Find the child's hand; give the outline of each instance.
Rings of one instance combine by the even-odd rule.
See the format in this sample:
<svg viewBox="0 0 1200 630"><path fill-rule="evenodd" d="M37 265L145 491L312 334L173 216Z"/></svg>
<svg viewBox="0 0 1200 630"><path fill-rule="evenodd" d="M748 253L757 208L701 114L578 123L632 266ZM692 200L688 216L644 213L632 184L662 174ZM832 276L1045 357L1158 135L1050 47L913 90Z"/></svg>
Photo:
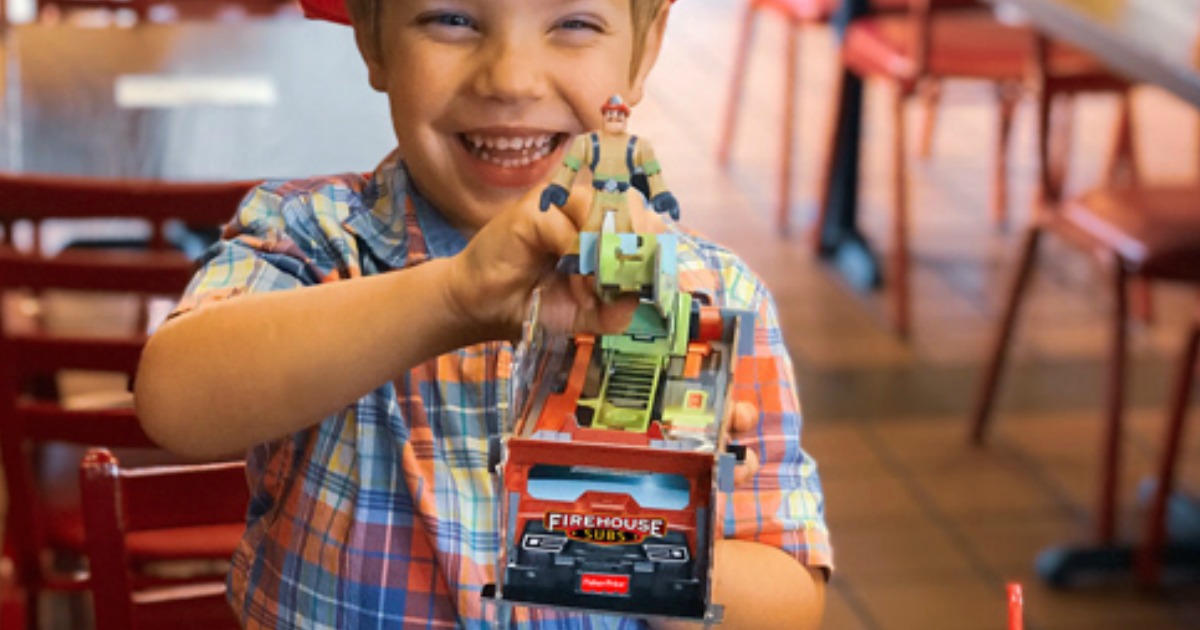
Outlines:
<svg viewBox="0 0 1200 630"><path fill-rule="evenodd" d="M759 420L759 410L755 404L741 401L735 404L733 416L729 425L728 438L731 443L737 443L739 436L748 436L756 430ZM736 486L742 486L748 483L756 473L759 467L759 460L757 454L751 449L746 449L745 459L735 470L734 477Z"/></svg>
<svg viewBox="0 0 1200 630"><path fill-rule="evenodd" d="M566 314L572 332L613 333L623 330L631 319L638 300L634 297L610 303L602 303L585 277L554 274L555 264L576 242L590 199L584 191L574 191L565 207L542 212L538 208L540 191L535 189L517 204L493 218L472 238L466 249L453 259L446 288L448 301L464 323L477 329L481 339L513 339L519 336L520 326L527 313L531 294L542 285L543 309Z"/></svg>

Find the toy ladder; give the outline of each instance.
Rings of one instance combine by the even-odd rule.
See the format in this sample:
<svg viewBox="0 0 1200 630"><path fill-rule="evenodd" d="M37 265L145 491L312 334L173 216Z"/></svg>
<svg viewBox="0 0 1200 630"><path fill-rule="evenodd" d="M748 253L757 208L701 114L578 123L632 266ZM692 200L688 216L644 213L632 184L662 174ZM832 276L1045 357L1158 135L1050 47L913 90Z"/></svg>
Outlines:
<svg viewBox="0 0 1200 630"><path fill-rule="evenodd" d="M654 401L654 397L660 374L658 359L623 353L614 353L610 369L606 376L602 388L602 397L606 405L625 410L637 411L640 418L635 427L625 422L613 423L621 425L610 428L643 428L648 423ZM607 419L610 414L606 413L602 415Z"/></svg>

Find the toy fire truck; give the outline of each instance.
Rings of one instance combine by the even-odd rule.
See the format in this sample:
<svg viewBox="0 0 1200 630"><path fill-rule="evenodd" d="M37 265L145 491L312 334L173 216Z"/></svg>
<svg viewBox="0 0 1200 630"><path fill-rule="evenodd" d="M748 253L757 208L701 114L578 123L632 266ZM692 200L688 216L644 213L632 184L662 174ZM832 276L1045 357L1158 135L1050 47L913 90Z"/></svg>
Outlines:
<svg viewBox="0 0 1200 630"><path fill-rule="evenodd" d="M550 606L631 615L684 618L710 623L719 623L722 608L711 600L710 572L714 537L716 492L730 490L738 454L724 443L734 371L739 356L750 354L753 314L711 306L705 296L678 290L677 235L624 233L612 230L613 221L603 221L610 229L580 233L578 271L594 278L600 296L635 294L641 297L631 324L622 334L601 336L554 334L539 325L537 300L517 354L512 402L504 438L492 445L488 458L497 478L502 538L495 583L484 592L499 604L501 623L507 621L512 605Z"/></svg>

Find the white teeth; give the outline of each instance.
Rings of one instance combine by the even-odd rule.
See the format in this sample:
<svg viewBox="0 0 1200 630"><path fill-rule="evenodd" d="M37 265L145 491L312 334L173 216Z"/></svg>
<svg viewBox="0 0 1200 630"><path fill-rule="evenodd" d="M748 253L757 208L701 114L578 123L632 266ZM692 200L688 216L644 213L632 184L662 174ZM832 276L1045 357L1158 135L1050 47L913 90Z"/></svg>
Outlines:
<svg viewBox="0 0 1200 630"><path fill-rule="evenodd" d="M553 145L554 134L544 134L516 137L501 137L478 134L463 134L468 150L481 159L505 168L524 167L548 155ZM493 155L489 150L508 151L520 151L520 155Z"/></svg>

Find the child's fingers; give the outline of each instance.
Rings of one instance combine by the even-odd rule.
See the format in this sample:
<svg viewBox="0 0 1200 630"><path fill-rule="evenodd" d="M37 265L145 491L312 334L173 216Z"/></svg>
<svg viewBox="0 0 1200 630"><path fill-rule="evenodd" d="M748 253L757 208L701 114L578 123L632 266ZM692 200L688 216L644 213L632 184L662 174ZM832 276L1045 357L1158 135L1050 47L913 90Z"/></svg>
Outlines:
<svg viewBox="0 0 1200 630"><path fill-rule="evenodd" d="M599 300L594 300L594 308L581 308L577 313L575 324L575 331L602 334L614 334L625 330L628 326L638 305L638 296L624 296L611 303L605 303Z"/></svg>
<svg viewBox="0 0 1200 630"><path fill-rule="evenodd" d="M735 467L734 476L735 486L743 486L750 482L759 469L759 459L756 453L753 449L746 449L744 461L740 465Z"/></svg>
<svg viewBox="0 0 1200 630"><path fill-rule="evenodd" d="M568 215L554 208L553 208L539 216L538 227L543 237L543 244L546 245L545 251L558 255L562 255L571 249L578 238L579 231L576 225Z"/></svg>
<svg viewBox="0 0 1200 630"><path fill-rule="evenodd" d="M576 333L611 334L620 332L626 328L631 320L638 303L636 295L623 297L612 303L605 304L594 295L589 278L575 275L569 276L556 275L543 285L541 295L542 304L540 316L542 325L557 333Z"/></svg>
<svg viewBox="0 0 1200 630"><path fill-rule="evenodd" d="M591 278L581 275L573 274L568 276L567 280L571 295L578 309L582 311L595 309L599 301L595 293L594 283Z"/></svg>
<svg viewBox="0 0 1200 630"><path fill-rule="evenodd" d="M586 177L578 177L571 188L570 194L567 203L559 210L573 222L577 229L582 227L590 211L591 202L595 191Z"/></svg>
<svg viewBox="0 0 1200 630"><path fill-rule="evenodd" d="M730 428L730 433L738 433L745 434L753 432L757 427L759 420L759 410L755 404L745 401L739 401L735 404L733 416Z"/></svg>
<svg viewBox="0 0 1200 630"><path fill-rule="evenodd" d="M734 438L739 434L745 435L751 433L757 428L760 416L757 405L746 401L737 401L735 405L729 427L730 438ZM741 486L747 483L756 473L759 467L759 460L756 452L752 449L747 448L744 461L736 467L734 473L735 485Z"/></svg>
<svg viewBox="0 0 1200 630"><path fill-rule="evenodd" d="M541 325L551 332L558 334L568 334L573 332L578 309L575 301L570 295L570 290L562 276L554 278L543 286L541 290L541 302L540 311L538 315Z"/></svg>

